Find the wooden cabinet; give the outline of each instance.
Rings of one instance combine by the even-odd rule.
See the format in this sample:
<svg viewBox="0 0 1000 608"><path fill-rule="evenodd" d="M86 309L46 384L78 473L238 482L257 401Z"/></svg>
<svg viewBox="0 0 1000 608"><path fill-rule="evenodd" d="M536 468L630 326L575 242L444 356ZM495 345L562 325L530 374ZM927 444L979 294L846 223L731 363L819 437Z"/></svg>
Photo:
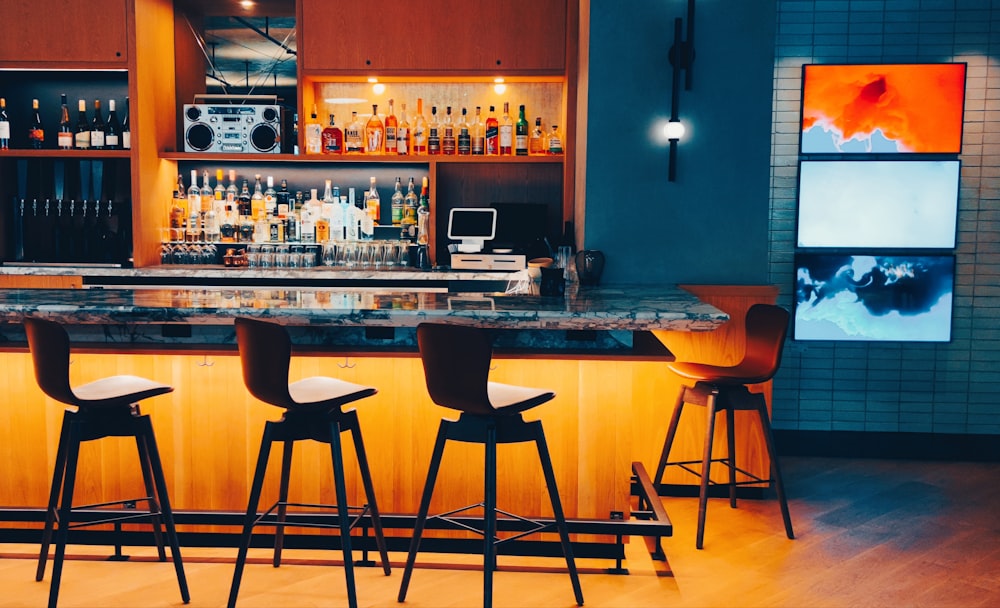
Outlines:
<svg viewBox="0 0 1000 608"><path fill-rule="evenodd" d="M348 0L332 5L324 0L301 0L300 25L301 62L304 72L402 73L437 74L452 72L499 75L522 74L563 74L566 68L567 0L496 0L489 2L471 2L467 0L391 0L375 3L368 0Z"/></svg>
<svg viewBox="0 0 1000 608"><path fill-rule="evenodd" d="M95 67L116 65L125 68L128 58L127 47L126 0L90 0L83 2L72 0L4 0L0 5L0 23L4 24L4 34L0 38L0 64L36 64L57 63L66 66L90 66Z"/></svg>

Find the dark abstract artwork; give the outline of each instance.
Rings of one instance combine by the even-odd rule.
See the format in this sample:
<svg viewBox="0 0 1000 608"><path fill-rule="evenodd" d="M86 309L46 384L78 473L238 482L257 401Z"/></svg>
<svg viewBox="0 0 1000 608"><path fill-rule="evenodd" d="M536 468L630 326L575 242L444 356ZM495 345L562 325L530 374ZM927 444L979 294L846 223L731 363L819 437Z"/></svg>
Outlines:
<svg viewBox="0 0 1000 608"><path fill-rule="evenodd" d="M819 254L798 254L796 258L796 304L794 322L794 337L798 340L912 341L945 342L950 341L954 275L954 256L907 255L887 256Z"/></svg>

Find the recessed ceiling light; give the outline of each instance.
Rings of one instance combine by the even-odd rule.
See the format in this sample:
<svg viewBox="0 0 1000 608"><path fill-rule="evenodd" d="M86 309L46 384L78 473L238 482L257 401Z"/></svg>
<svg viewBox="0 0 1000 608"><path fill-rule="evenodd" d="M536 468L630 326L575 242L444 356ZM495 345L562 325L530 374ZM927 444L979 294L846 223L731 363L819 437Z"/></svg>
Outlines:
<svg viewBox="0 0 1000 608"><path fill-rule="evenodd" d="M254 7L255 5L254 1L248 0L241 0L240 5L243 9L248 10Z"/></svg>

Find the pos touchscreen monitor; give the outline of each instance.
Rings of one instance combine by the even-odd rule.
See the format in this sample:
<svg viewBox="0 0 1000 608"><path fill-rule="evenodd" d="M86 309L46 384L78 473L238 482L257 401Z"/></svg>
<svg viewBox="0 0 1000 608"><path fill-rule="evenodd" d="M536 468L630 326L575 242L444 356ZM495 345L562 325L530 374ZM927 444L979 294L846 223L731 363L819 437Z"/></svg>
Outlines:
<svg viewBox="0 0 1000 608"><path fill-rule="evenodd" d="M468 253L475 253L482 250L486 241L494 239L496 232L496 224L497 210L492 208L451 208L449 215L447 237L452 240L459 241L458 251Z"/></svg>

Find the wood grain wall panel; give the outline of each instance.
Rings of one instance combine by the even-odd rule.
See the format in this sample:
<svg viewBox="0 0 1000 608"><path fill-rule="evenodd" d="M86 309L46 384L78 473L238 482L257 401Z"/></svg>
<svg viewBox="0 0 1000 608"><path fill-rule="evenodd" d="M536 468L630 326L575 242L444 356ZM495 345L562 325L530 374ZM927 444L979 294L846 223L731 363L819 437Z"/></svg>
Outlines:
<svg viewBox="0 0 1000 608"><path fill-rule="evenodd" d="M5 289L77 289L82 287L82 276L48 276L26 275L0 275L0 288Z"/></svg>

